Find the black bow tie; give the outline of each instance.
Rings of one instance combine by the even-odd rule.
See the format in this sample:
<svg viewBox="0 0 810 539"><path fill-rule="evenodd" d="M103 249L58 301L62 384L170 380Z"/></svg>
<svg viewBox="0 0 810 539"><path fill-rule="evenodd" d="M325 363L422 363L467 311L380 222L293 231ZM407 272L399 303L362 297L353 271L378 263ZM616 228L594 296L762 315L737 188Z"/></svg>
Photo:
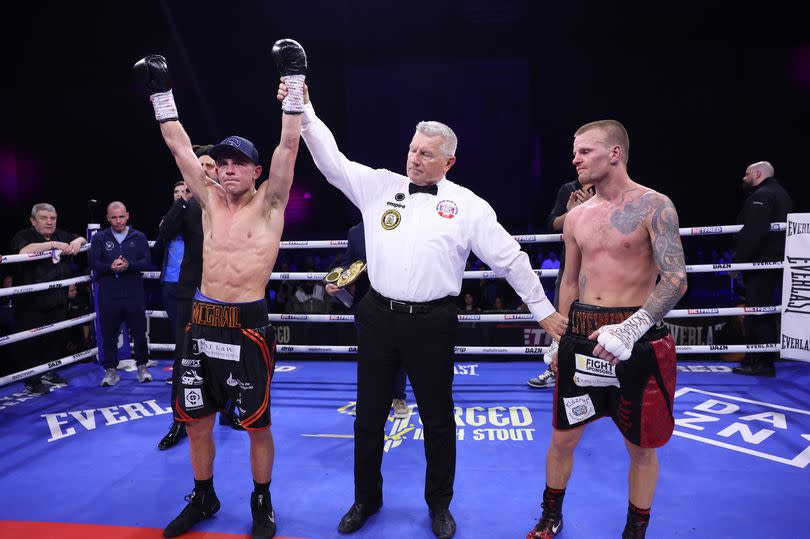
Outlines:
<svg viewBox="0 0 810 539"><path fill-rule="evenodd" d="M438 191L438 186L435 184L421 186L410 182L409 187L409 194L420 193L425 193L436 196Z"/></svg>

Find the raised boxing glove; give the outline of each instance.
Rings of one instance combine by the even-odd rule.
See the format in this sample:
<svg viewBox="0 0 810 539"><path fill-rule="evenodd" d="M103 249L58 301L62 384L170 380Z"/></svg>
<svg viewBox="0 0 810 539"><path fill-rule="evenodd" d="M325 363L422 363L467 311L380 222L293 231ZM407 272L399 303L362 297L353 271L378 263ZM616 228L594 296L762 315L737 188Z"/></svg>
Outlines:
<svg viewBox="0 0 810 539"><path fill-rule="evenodd" d="M277 67L288 90L288 94L282 102L282 110L288 114L302 114L304 106L303 88L307 67L307 59L303 47L293 39L281 39L276 42L272 49L272 56Z"/></svg>
<svg viewBox="0 0 810 539"><path fill-rule="evenodd" d="M136 62L133 67L133 71L139 84L146 88L150 95L150 99L154 107L156 119L161 122L178 120L178 115L171 88L171 83L167 63L164 57L160 55L149 55Z"/></svg>

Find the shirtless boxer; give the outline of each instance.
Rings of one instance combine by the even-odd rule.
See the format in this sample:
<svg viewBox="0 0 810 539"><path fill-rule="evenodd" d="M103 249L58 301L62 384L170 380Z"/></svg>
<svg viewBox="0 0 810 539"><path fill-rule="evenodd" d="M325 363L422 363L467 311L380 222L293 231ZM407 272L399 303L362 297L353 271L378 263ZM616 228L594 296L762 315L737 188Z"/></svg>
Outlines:
<svg viewBox="0 0 810 539"><path fill-rule="evenodd" d="M552 368L558 369L553 416L553 431L546 462L546 487L542 498L543 515L526 539L550 539L562 530L562 502L573 465L574 451L588 422L609 415L623 434L630 458L628 515L622 538L644 538L658 475L657 447L663 446L673 434L674 422L672 411L676 367L675 344L661 320L685 293L687 285L677 214L672 202L665 196L633 181L627 173L629 138L623 126L612 119L585 124L574 135L573 156L579 182L596 185L597 195L569 212L563 231L566 257L559 304L561 314L569 317L569 328L559 343L559 353L552 358Z"/></svg>
<svg viewBox="0 0 810 539"><path fill-rule="evenodd" d="M215 449L212 434L215 414L231 397L236 402L240 423L249 432L251 468L254 482L251 504L253 520L252 537L274 537L276 526L269 490L275 448L270 428L270 383L273 372L274 333L268 322L265 289L278 254L300 137L303 106L302 90L306 69L306 56L301 46L293 40L279 40L273 48L273 57L287 86L295 89L282 104L281 140L273 155L267 180L257 190L255 183L262 173L258 152L249 140L236 136L228 137L208 152L216 162L220 184L207 177L193 151L189 137L180 123L171 90L167 65L163 56L147 56L133 67L148 90L163 137L187 185L201 206L203 218L203 265L201 287L194 299L190 329L186 333L182 360L184 369L173 405L176 419L186 423L195 482L194 491L185 499L190 502L164 530L163 537L175 537L218 511L220 504L213 487L213 464Z"/></svg>

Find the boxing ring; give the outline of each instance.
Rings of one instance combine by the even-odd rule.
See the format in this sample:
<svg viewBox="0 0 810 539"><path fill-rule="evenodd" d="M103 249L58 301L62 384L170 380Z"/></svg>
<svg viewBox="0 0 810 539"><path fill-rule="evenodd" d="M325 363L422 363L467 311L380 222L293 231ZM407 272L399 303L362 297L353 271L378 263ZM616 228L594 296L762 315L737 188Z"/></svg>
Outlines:
<svg viewBox="0 0 810 539"><path fill-rule="evenodd" d="M181 506L193 483L186 447L160 452L154 447L170 424L169 389L164 383L139 384L130 376L109 389L98 386L103 371L92 360L97 347L0 377L0 420L4 433L0 442L0 472L6 492L13 493L0 508L0 537L155 537ZM807 476L810 466L810 367L800 362L780 362L776 379L736 376L714 355L779 351L779 343L680 346L675 403L676 428L673 439L659 451L660 476L648 537L797 537L809 526ZM537 374L544 346L469 346L457 343L454 390L458 446L456 492L452 506L460 538L523 537L539 517L553 392L527 388L525 380ZM280 343L272 389L273 430L276 441L276 462L271 490L279 524L279 537L316 538L337 537L336 524L352 500L352 427L356 382L353 345ZM617 537L625 516L627 459L621 436L610 421L596 421L582 440L566 498L566 528L561 537ZM433 537L422 495L424 463L418 409L407 386L411 416L401 420L390 415L385 438L384 509L352 537ZM247 437L243 433L219 426L214 433L219 452L214 477L223 510L199 525L189 537L244 537L249 529L250 474ZM675 309L666 318L736 317L778 314L782 305L760 307ZM26 394L19 380L59 368L70 383L39 397ZM351 314L269 313L273 324L346 324L354 321ZM0 337L0 355L7 344L94 321L96 313ZM493 324L532 323L531 313L491 314L459 314L460 323ZM149 342L156 381L170 377L172 344ZM687 273L746 271L781 268L778 263L687 265ZM89 275L66 280L0 289L0 298L87 282ZM282 249L333 249L347 246L343 240L282 242ZM740 225L681 228L684 237L735 233ZM327 273L275 273L270 280L320 281ZM559 242L560 234L514 236L521 244ZM53 253L2 256L2 263L24 263ZM467 271L464 279L498 279L492 271ZM146 311L148 321L167 317L165 311ZM535 270L541 278L556 277L557 270ZM324 354L345 356L347 360L319 360ZM784 232L785 223L772 223L772 232ZM144 272L146 278L159 278L159 272ZM509 357L486 362L482 357Z"/></svg>

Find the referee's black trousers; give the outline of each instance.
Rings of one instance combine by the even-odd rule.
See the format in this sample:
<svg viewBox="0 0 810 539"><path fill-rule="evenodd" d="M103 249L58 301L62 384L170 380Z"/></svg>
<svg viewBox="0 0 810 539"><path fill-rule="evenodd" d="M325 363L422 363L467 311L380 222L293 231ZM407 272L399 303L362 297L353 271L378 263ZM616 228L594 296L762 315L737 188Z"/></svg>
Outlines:
<svg viewBox="0 0 810 539"><path fill-rule="evenodd" d="M360 302L356 310L356 325L358 336L358 361L356 418L354 423L355 445L354 457L355 501L373 506L382 502L382 479L381 468L386 424L393 396L392 385L398 369L404 366L411 383L423 426L426 469L424 497L429 507L435 510L449 507L453 495L456 455L456 434L452 393L454 344L458 322L456 304L450 297L416 307L427 312L399 312L391 310L390 304L372 289ZM415 425L418 420L412 416L411 420Z"/></svg>

